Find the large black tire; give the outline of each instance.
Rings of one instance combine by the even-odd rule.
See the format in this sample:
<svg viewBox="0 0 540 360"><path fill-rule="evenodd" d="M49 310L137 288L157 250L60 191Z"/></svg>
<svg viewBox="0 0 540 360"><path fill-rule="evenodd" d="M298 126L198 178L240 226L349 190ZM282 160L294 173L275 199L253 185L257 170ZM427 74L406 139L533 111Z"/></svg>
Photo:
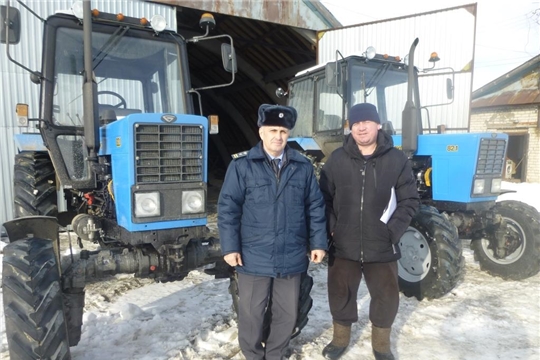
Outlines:
<svg viewBox="0 0 540 360"><path fill-rule="evenodd" d="M399 244L402 256L398 262L400 291L407 297L415 297L420 301L425 298L432 299L440 298L453 289L462 278L464 273L464 258L462 254L462 245L456 228L446 217L442 215L433 207L422 205L412 220L410 226L400 240Z"/></svg>
<svg viewBox="0 0 540 360"><path fill-rule="evenodd" d="M54 168L48 154L43 152L21 152L15 156L14 175L14 218L36 215L43 215L56 217L58 213L55 174Z"/></svg>
<svg viewBox="0 0 540 360"><path fill-rule="evenodd" d="M471 246L474 252L475 260L479 262L481 269L495 276L499 276L505 279L514 280L520 280L528 278L540 272L540 216L537 210L531 206L518 201L501 201L496 204L494 211L501 215L506 222L509 231L503 231L498 233L505 236L506 252L505 256L501 255L496 256L496 245L487 239L473 239Z"/></svg>
<svg viewBox="0 0 540 360"><path fill-rule="evenodd" d="M298 336L303 328L308 324L308 316L313 304L313 300L310 294L313 286L313 278L305 272L301 276L301 284L296 325L293 331L292 338ZM236 272L230 278L229 292L232 298L233 309L237 315L238 313L238 304L239 300L238 287L238 276ZM263 342L267 339L270 327L271 317L271 313L270 309L272 300L270 299L264 321L263 328Z"/></svg>
<svg viewBox="0 0 540 360"><path fill-rule="evenodd" d="M48 240L33 238L27 238L10 243L4 247L2 282L2 287L6 329L6 333L11 360L22 359L70 359L70 355L59 272L52 242Z"/></svg>

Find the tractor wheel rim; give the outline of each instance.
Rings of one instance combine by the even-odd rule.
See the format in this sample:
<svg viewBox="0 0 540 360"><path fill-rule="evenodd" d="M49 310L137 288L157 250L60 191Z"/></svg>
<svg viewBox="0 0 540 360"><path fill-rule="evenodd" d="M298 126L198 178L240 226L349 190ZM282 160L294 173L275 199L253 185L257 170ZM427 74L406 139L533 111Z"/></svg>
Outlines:
<svg viewBox="0 0 540 360"><path fill-rule="evenodd" d="M526 246L526 239L525 232L521 226L516 222L512 219L507 217L503 217L509 227L514 231L518 233L521 241L520 245L515 251L504 258L503 259L496 257L493 249L489 247L490 243L488 239L481 239L481 245L482 249L486 256L492 261L498 264L506 265L511 264L519 260L523 256Z"/></svg>
<svg viewBox="0 0 540 360"><path fill-rule="evenodd" d="M402 256L398 263L399 277L410 282L417 282L425 278L429 272L432 260L429 244L425 237L415 229L410 226L400 240L399 244Z"/></svg>

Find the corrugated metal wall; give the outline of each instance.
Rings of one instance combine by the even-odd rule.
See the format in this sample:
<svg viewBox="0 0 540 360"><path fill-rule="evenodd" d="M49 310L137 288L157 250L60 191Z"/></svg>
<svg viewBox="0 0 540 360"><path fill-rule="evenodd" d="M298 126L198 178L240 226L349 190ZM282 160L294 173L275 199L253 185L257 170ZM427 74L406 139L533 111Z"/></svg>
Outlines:
<svg viewBox="0 0 540 360"><path fill-rule="evenodd" d="M0 173L0 224L12 218L12 210L13 198L12 194L13 172L13 162L16 151L14 140L14 135L23 132L37 132L31 128L16 128L15 111L15 104L20 103L30 104L29 118L37 118L39 114L39 86L31 83L29 73L7 60L6 45L0 43ZM19 9L21 14L21 39L18 44L9 46L10 56L32 70L40 70L42 48L41 44L43 23L14 1L10 1L10 5ZM168 29L177 29L176 12L175 7L135 0L99 0L92 2L92 8L96 8L103 12L116 13L120 12L127 16L151 18L154 14L160 14L166 18ZM41 17L45 18L57 11L70 9L73 1L61 0L28 0L24 3Z"/></svg>
<svg viewBox="0 0 540 360"><path fill-rule="evenodd" d="M318 51L318 64L336 60L336 49L344 56L363 54L368 46L374 46L378 53L405 58L415 38L420 38L415 53L415 65L422 69L431 68L432 64L428 60L432 52L437 52L441 60L435 64L438 69L451 68L455 71L463 71L456 75L454 85L454 100L451 105L430 107L429 112L431 122L430 127L433 129L442 124L454 131L464 131L468 129L472 82L476 18L476 4L462 6L421 14L347 27L319 32ZM421 79L420 88L422 106L450 101L446 98L446 79L451 75L431 76L431 72ZM397 131L401 129L401 119L391 119ZM402 103L404 107L406 99L406 93ZM429 126L425 120L424 127Z"/></svg>

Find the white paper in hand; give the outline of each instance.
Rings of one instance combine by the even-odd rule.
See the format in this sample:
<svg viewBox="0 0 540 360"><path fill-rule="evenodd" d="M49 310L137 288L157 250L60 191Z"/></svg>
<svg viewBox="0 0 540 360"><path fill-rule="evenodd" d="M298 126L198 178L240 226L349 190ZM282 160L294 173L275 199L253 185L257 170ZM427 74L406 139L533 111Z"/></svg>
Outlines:
<svg viewBox="0 0 540 360"><path fill-rule="evenodd" d="M391 190L391 194L390 199L380 219L380 220L386 224L388 222L395 210L397 205L397 201L394 187L392 187Z"/></svg>

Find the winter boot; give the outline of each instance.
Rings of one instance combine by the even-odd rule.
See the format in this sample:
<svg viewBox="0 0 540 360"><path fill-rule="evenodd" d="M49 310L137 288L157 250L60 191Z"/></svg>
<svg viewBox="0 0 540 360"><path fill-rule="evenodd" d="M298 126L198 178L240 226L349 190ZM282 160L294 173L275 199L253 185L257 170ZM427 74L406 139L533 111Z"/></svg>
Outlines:
<svg viewBox="0 0 540 360"><path fill-rule="evenodd" d="M380 328L372 325L372 347L374 356L376 360L393 360L395 359L391 351L390 344L390 338L391 328Z"/></svg>
<svg viewBox="0 0 540 360"><path fill-rule="evenodd" d="M333 322L333 338L331 342L324 348L322 352L323 356L327 359L335 360L340 358L343 354L349 344L351 335L351 326L346 326Z"/></svg>

